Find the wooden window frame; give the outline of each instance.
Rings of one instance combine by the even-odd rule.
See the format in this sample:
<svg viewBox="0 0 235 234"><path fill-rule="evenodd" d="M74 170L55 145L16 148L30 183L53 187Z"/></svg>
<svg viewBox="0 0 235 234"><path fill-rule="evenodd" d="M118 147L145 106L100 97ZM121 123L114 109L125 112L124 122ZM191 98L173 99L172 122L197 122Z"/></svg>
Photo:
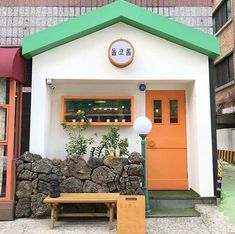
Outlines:
<svg viewBox="0 0 235 234"><path fill-rule="evenodd" d="M233 54L234 53L230 54L217 63L216 63L215 67L216 87L214 88L218 88L234 80L234 75L233 58ZM227 77L225 77L225 74L227 74ZM227 78L228 80L225 79Z"/></svg>
<svg viewBox="0 0 235 234"><path fill-rule="evenodd" d="M14 162L13 164L14 158L14 140L15 130L14 132L15 124L15 101L16 85L16 81L11 79L10 80L10 87L9 100L9 104L1 104L0 107L7 108L8 108L7 125L7 129L6 127L7 134L6 141L0 141L0 145L6 145L7 147L7 155L6 153L7 159L7 166L6 185L6 193L5 197L0 197L0 201L6 201L13 200L14 196L14 170Z"/></svg>
<svg viewBox="0 0 235 234"><path fill-rule="evenodd" d="M131 121L129 122L91 122L90 125L93 126L110 126L114 125L121 126L132 126L134 121L134 96L62 96L61 99L61 122L63 122L65 118L64 119L65 105L65 100L77 99L80 100L104 100L102 99L111 100L118 100L129 99L131 104L131 108L130 112L131 116ZM70 122L66 122L67 125L72 126L78 125L82 125L83 123L78 122L74 123Z"/></svg>
<svg viewBox="0 0 235 234"><path fill-rule="evenodd" d="M230 0L225 0L221 2L218 7L214 10L213 15L213 25L214 34L217 34L224 25L231 20L232 20L232 1ZM230 13L229 11L228 4L230 1Z"/></svg>

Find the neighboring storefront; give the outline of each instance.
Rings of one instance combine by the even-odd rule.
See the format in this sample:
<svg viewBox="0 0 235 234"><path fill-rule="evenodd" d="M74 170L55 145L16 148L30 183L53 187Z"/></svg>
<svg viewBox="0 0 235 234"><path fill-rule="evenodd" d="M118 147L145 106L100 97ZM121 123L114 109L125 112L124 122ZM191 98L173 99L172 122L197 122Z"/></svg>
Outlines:
<svg viewBox="0 0 235 234"><path fill-rule="evenodd" d="M24 60L21 54L21 48L0 48L0 220L9 219L13 219L14 201L14 188L15 184L14 171L15 164L13 159L20 154L20 143L21 121L21 114L22 84L24 81Z"/></svg>
<svg viewBox="0 0 235 234"><path fill-rule="evenodd" d="M27 37L23 41L23 54L26 59L32 58L32 95L31 110L30 151L50 158L64 158L66 154L64 148L67 136L60 123L64 120L71 125L77 125L75 115L80 110L85 111L92 126L88 130L88 134L96 132L101 133L111 125L116 124L121 126L121 134L129 139L130 151L140 151L140 139L132 128L133 122L137 117L145 115L153 122L153 128L147 140L147 150L149 166L148 171L149 190L186 190L191 188L202 196L209 197L214 196L212 131L211 120L211 106L209 72L209 60L217 57L219 53L219 41L214 37L141 8L122 0L120 0L89 13Z"/></svg>

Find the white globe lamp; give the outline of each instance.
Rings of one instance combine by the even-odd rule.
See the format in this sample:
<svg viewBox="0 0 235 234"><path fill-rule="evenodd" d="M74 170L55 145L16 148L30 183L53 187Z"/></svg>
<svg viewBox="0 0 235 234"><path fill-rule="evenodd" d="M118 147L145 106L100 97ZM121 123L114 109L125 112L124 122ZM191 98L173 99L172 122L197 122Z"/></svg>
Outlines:
<svg viewBox="0 0 235 234"><path fill-rule="evenodd" d="M134 130L140 135L146 135L150 132L152 128L152 124L150 120L146 117L144 116L140 116L142 117L138 117L134 122Z"/></svg>

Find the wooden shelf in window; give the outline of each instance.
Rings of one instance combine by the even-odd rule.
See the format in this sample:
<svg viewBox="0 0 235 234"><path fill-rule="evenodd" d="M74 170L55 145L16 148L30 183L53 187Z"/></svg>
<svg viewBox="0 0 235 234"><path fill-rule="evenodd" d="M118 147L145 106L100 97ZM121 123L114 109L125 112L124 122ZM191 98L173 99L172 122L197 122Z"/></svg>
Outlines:
<svg viewBox="0 0 235 234"><path fill-rule="evenodd" d="M93 122L88 125L93 126L113 126L111 125L120 126L131 126L134 124L131 122ZM66 122L67 125L70 126L83 125L83 123L73 122Z"/></svg>
<svg viewBox="0 0 235 234"><path fill-rule="evenodd" d="M67 120L66 125L73 126L85 124L82 122L73 122L73 119L76 119L77 115L77 111L81 110L85 112L88 119L91 118L94 120L89 123L92 126L108 126L112 125L129 126L133 125L134 113L134 96L63 96L61 99L61 121ZM110 122L103 121L106 119L110 119ZM114 119L118 119L118 122L115 122ZM122 119L125 119L125 122L122 122Z"/></svg>

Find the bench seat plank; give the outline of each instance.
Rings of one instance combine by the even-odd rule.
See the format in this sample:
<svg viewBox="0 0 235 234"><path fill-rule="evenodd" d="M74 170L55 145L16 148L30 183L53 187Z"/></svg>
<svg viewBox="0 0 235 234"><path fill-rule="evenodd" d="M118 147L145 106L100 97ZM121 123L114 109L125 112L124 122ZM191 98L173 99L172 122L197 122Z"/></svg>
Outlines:
<svg viewBox="0 0 235 234"><path fill-rule="evenodd" d="M119 194L120 193L109 193L111 194L105 193L91 193L61 193L59 198L52 198L49 196L48 196L44 199L44 203L97 203L106 203L117 202L117 201Z"/></svg>
<svg viewBox="0 0 235 234"><path fill-rule="evenodd" d="M109 227L111 230L113 219L114 213L114 209L117 203L118 198L120 194L118 193L62 193L61 192L60 197L54 198L52 198L49 196L46 197L43 202L51 205L51 218L50 227L53 228L54 224L58 217L100 217L104 216L109 217ZM107 207L108 208L107 213L73 213L59 214L58 211L58 207L60 204L64 204L65 203L104 203Z"/></svg>

